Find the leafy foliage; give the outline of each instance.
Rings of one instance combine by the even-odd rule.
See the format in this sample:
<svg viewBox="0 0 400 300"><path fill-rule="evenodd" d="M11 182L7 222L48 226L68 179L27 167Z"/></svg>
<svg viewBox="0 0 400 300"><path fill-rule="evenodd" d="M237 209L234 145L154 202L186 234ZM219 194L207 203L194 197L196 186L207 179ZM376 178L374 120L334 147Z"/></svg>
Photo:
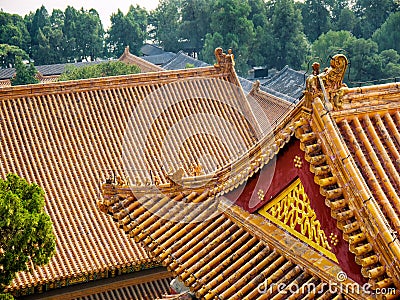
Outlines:
<svg viewBox="0 0 400 300"><path fill-rule="evenodd" d="M300 69L303 62L308 54L309 46L306 36L302 30L303 28L301 21L301 13L299 9L295 7L293 0L277 0L273 8L272 17L272 30L274 38L275 51L275 55L272 59L275 61L274 65L281 70L286 64L296 69Z"/></svg>
<svg viewBox="0 0 400 300"><path fill-rule="evenodd" d="M60 77L59 81L71 80L92 78L121 75L140 73L140 69L135 65L128 65L122 62L118 61L111 61L80 67L68 66L66 70Z"/></svg>
<svg viewBox="0 0 400 300"><path fill-rule="evenodd" d="M161 0L157 8L151 13L150 18L150 22L153 28L150 33L151 37L155 40L167 51L178 52L180 49L180 25L181 17L180 13L181 7L181 0Z"/></svg>
<svg viewBox="0 0 400 300"><path fill-rule="evenodd" d="M248 70L249 48L254 37L254 26L251 20L248 18L250 14L251 8L247 1L233 0L217 0L213 8L213 12L210 25L213 35L206 36L206 41L207 47L203 48L202 57L209 63L214 63L214 51L216 47L211 48L210 45L216 46L217 40L219 43L218 47L231 48L235 54L236 60L236 69L239 74L246 74L247 70Z"/></svg>
<svg viewBox="0 0 400 300"><path fill-rule="evenodd" d="M28 50L30 45L31 39L24 20L21 16L15 14L11 14L1 11L0 12L0 43L6 43L17 47L26 51Z"/></svg>
<svg viewBox="0 0 400 300"><path fill-rule="evenodd" d="M44 191L35 183L30 184L25 180L13 174L8 174L6 180L0 179L0 271L0 291L10 284L16 272L27 270L36 265L42 265L48 263L50 258L55 252L55 237L53 233L52 223L44 208Z"/></svg>
<svg viewBox="0 0 400 300"><path fill-rule="evenodd" d="M304 27L304 32L309 40L312 42L316 40L322 33L327 32L331 28L331 24L330 17L327 5L323 1L317 0L306 0L301 7L302 19L303 17L302 23Z"/></svg>
<svg viewBox="0 0 400 300"><path fill-rule="evenodd" d="M144 41L147 37L147 23L148 15L145 9L144 9L139 6L130 6L128 13L125 16L120 10L111 16L111 27L108 32L107 43L108 52L109 56L118 57L123 53L126 46L129 46L130 51L134 54L139 55L141 46L143 45Z"/></svg>
<svg viewBox="0 0 400 300"><path fill-rule="evenodd" d="M192 0L190 1L183 1L182 5L181 14L180 32L181 34L181 48L189 52L196 53L194 54L200 53L203 47L206 34L211 32L210 24L211 22L211 17L212 1L206 0Z"/></svg>
<svg viewBox="0 0 400 300"><path fill-rule="evenodd" d="M38 83L39 82L37 78L35 77L37 73L37 71L33 64L31 62L27 65L23 63L21 57L17 56L16 59L15 67L16 71L15 77L11 79L11 84L14 85L12 86Z"/></svg>
<svg viewBox="0 0 400 300"><path fill-rule="evenodd" d="M23 59L28 59L29 57L27 53L23 50L16 46L12 45L4 44L0 44L0 67L5 68L15 67L16 57L19 57Z"/></svg>
<svg viewBox="0 0 400 300"><path fill-rule="evenodd" d="M111 16L111 26L105 33L96 10L77 10L69 5L64 11L54 9L50 15L44 6L23 17L0 12L0 66L5 67L14 66L16 55L34 61L36 65L82 61L93 61L97 58L118 58L128 44L133 54L140 55L140 49L144 42L149 39L167 51L177 52L182 50L209 63L215 63L214 51L216 47L232 48L235 57L237 73L245 76L249 67L260 66L280 69L286 65L298 70L309 64L309 59L316 55L325 60L339 48L344 48L344 36L339 35L337 41L327 33L347 31L352 37L347 43L347 50L351 49L353 57L367 55L356 51L363 50L351 43L362 43L358 39L363 38L369 46L371 38L378 46L378 52L372 55L378 66L386 59L380 52L394 48L399 54L399 21L400 5L398 0L306 0L302 1L282 0L161 0L155 10L148 12L139 6L131 6L125 15L119 10ZM396 74L399 62L390 61L390 66L377 68L373 76L362 71L359 79L364 80L390 74ZM330 42L329 48L321 45Z"/></svg>
<svg viewBox="0 0 400 300"><path fill-rule="evenodd" d="M359 26L354 33L357 37L362 37L366 39L370 38L375 31L385 22L389 15L395 12L399 5L395 0L355 0L354 10L358 18L360 19Z"/></svg>
<svg viewBox="0 0 400 300"><path fill-rule="evenodd" d="M4 294L0 293L0 300L12 300L15 298L10 294Z"/></svg>
<svg viewBox="0 0 400 300"><path fill-rule="evenodd" d="M380 50L393 49L400 53L400 30L399 32L400 24L400 12L396 12L388 17L385 23L374 33L372 38L378 45Z"/></svg>

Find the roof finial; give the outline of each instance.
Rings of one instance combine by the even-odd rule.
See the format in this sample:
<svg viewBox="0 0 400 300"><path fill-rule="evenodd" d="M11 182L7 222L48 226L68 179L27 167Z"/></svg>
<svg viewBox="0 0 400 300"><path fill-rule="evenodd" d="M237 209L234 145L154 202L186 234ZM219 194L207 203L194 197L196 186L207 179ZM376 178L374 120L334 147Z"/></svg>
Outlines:
<svg viewBox="0 0 400 300"><path fill-rule="evenodd" d="M313 100L317 97L325 98L325 100L330 102L331 106L332 104L335 109L340 109L342 106L342 102L341 98L340 93L341 88L347 86L343 82L344 75L348 64L347 58L342 54L337 54L333 56L330 62L330 67L326 68L320 75L320 64L315 61L312 65L313 71L311 75L307 78L306 83L306 89L305 93L306 101L306 106L310 107Z"/></svg>
<svg viewBox="0 0 400 300"><path fill-rule="evenodd" d="M234 60L234 54L232 53L232 49L230 49L228 50L228 54L224 53L222 48L219 47L215 49L215 54L217 62L214 66L216 68L220 68L224 71L226 71L235 65Z"/></svg>

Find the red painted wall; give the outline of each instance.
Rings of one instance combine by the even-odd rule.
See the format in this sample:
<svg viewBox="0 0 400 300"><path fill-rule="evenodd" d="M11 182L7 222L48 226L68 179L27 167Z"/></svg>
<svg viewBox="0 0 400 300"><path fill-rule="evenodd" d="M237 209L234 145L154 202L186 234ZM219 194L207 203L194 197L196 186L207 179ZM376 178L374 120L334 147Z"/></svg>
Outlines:
<svg viewBox="0 0 400 300"><path fill-rule="evenodd" d="M224 196L251 213L257 213L258 210L276 196L298 177L299 177L310 200L312 208L314 209L328 240L331 233L336 234L339 241L337 245L332 247L332 251L336 256L342 269L346 272L349 277L361 284L366 283L366 279L361 276L361 267L355 263L355 257L349 250L349 246L347 242L342 239L342 232L336 227L336 220L331 217L330 210L325 204L325 199L319 192L319 187L314 181L314 175L310 170L310 165L304 158L304 153L300 148L300 143L298 139L292 138L290 142L278 153L276 160L263 167L263 169L248 180L242 188L236 189ZM297 169L293 159L297 156L301 157L302 167ZM262 201L258 198L258 192L261 189L266 193Z"/></svg>

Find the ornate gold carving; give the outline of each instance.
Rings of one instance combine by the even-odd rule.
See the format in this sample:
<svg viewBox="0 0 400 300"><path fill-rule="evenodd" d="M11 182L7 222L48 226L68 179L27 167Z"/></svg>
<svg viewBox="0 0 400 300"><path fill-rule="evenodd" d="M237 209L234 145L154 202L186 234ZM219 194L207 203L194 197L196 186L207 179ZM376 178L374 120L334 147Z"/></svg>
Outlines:
<svg viewBox="0 0 400 300"><path fill-rule="evenodd" d="M260 88L260 81L258 80L256 80L253 84L251 88L250 94L254 93L259 92Z"/></svg>
<svg viewBox="0 0 400 300"><path fill-rule="evenodd" d="M87 281L87 277L86 275L82 275L80 276L71 278L70 280L69 278L69 285L85 282Z"/></svg>
<svg viewBox="0 0 400 300"><path fill-rule="evenodd" d="M301 240L319 251L334 261L337 262L335 255L329 250L332 250L324 231L321 228L321 224L317 219L316 214L310 205L310 201L299 178L298 178L274 199L258 211L262 215L271 221L280 226Z"/></svg>
<svg viewBox="0 0 400 300"><path fill-rule="evenodd" d="M296 168L300 168L302 167L302 163L303 163L300 157L296 155L294 159L294 165Z"/></svg>
<svg viewBox="0 0 400 300"><path fill-rule="evenodd" d="M216 68L221 68L223 72L224 71L227 71L232 67L235 65L234 60L234 56L231 49L228 50L228 54L224 53L222 48L216 48L215 51L215 55L217 62L214 66Z"/></svg>
<svg viewBox="0 0 400 300"><path fill-rule="evenodd" d="M339 241L337 235L338 234L331 233L329 237L330 239L330 243L334 246L336 246L337 245Z"/></svg>
<svg viewBox="0 0 400 300"><path fill-rule="evenodd" d="M263 190L261 189L260 188L257 194L259 199L262 200L264 199L265 194Z"/></svg>
<svg viewBox="0 0 400 300"><path fill-rule="evenodd" d="M204 175L204 172L202 167L201 164L196 164L191 167L189 171L189 175L195 177L195 176L199 176Z"/></svg>
<svg viewBox="0 0 400 300"><path fill-rule="evenodd" d="M307 78L305 95L307 107L311 107L312 100L318 97L324 98L332 104L335 109L340 109L343 103L342 98L344 92L340 89L347 86L343 82L344 75L348 64L347 58L342 54L338 54L333 56L330 62L330 67L326 68L321 74L319 72L320 64L315 62L312 66L314 72Z"/></svg>

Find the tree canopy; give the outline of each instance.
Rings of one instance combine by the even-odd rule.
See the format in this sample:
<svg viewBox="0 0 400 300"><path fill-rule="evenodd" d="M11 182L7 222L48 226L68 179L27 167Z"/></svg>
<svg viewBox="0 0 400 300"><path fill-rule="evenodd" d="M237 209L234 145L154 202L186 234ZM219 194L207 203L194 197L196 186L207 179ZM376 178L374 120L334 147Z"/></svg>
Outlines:
<svg viewBox="0 0 400 300"><path fill-rule="evenodd" d="M14 174L8 174L5 180L0 178L0 276L0 293L8 285L9 285L14 277L16 272L28 270L37 265L43 265L48 263L51 257L55 252L55 237L53 231L52 223L50 218L44 209L44 192L41 187L34 183L29 183L24 179Z"/></svg>
<svg viewBox="0 0 400 300"><path fill-rule="evenodd" d="M214 51L216 47L232 48L235 58L237 72L245 77L249 68L257 66L280 69L287 65L295 69L305 69L314 56L329 55L335 51L345 48L344 39L335 40L328 36L329 32L349 32L352 38L346 41L346 48L351 49L353 58L365 54L358 46L361 37L370 45L371 40L377 44L378 50L373 59L378 59L383 51L393 49L399 54L399 36L400 5L398 0L307 0L301 1L283 0L161 0L157 8L149 12L137 5L131 6L126 13L118 9L110 15L111 25L105 32L96 9L78 9L69 6L63 11L55 9L50 14L44 6L23 17L0 11L0 44L7 44L8 48L0 46L0 67L14 66L16 54L26 59L31 59L36 65L83 61L93 61L99 58L118 58L128 44L133 54L140 55L140 47L149 40L168 51L177 52L181 50L208 63L214 63ZM378 79L397 70L397 62L391 61L391 72L361 72L360 80ZM322 40L327 38L330 44L328 51L320 51Z"/></svg>
<svg viewBox="0 0 400 300"><path fill-rule="evenodd" d="M95 78L109 76L113 76L131 74L139 73L140 69L135 65L128 65L122 62L118 61L109 61L96 64L86 66L82 67L68 66L64 72L60 77L59 81L71 80L82 79Z"/></svg>
<svg viewBox="0 0 400 300"><path fill-rule="evenodd" d="M39 81L36 77L37 71L32 62L28 62L30 63L26 64L23 62L21 57L17 56L16 58L15 67L16 72L15 76L11 79L11 85L15 86L18 85L31 84L38 83Z"/></svg>
<svg viewBox="0 0 400 300"><path fill-rule="evenodd" d="M123 53L127 45L131 52L136 55L140 55L140 49L144 42L147 36L147 20L148 18L146 10L138 6L130 6L128 13L125 16L119 8L117 12L111 16L111 27L108 32L107 43L107 49L109 56L118 57Z"/></svg>

